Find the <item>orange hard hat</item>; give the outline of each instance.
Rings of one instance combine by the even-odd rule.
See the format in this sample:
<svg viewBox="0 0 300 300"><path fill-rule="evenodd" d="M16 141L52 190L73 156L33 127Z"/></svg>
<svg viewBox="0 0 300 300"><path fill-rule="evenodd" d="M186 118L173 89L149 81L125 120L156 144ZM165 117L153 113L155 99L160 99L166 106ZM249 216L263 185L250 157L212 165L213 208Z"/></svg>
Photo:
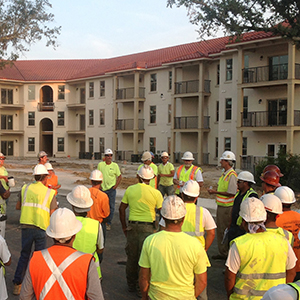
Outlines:
<svg viewBox="0 0 300 300"><path fill-rule="evenodd" d="M267 165L264 169L262 174L260 175L264 176L262 175L268 171L274 171L280 176L278 177L282 177L284 176L281 172L279 167L275 165Z"/></svg>
<svg viewBox="0 0 300 300"><path fill-rule="evenodd" d="M277 172L273 171L267 171L261 176L260 177L261 180L267 184L272 186L279 187L282 185L279 182L279 174Z"/></svg>

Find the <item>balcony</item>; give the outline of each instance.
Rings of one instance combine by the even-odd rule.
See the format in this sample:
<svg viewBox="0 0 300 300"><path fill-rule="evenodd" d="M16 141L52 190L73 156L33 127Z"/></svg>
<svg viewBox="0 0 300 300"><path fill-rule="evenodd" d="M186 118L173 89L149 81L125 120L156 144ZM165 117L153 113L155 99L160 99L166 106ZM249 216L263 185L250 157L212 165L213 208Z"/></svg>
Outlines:
<svg viewBox="0 0 300 300"><path fill-rule="evenodd" d="M250 112L246 113L242 112L242 122L241 126L244 127L259 127L280 126L286 126L287 122L287 111L285 110L282 110L278 111L266 111Z"/></svg>
<svg viewBox="0 0 300 300"><path fill-rule="evenodd" d="M295 64L295 77L296 79L300 79L300 64Z"/></svg>
<svg viewBox="0 0 300 300"><path fill-rule="evenodd" d="M175 82L175 94L181 94L194 93L198 93L199 89L199 80L193 80L189 81Z"/></svg>
<svg viewBox="0 0 300 300"><path fill-rule="evenodd" d="M210 129L210 116L204 116L203 119L203 128L206 129Z"/></svg>
<svg viewBox="0 0 300 300"><path fill-rule="evenodd" d="M174 128L177 129L197 129L198 127L198 116L192 116L188 117L175 117L174 120Z"/></svg>
<svg viewBox="0 0 300 300"><path fill-rule="evenodd" d="M134 119L120 119L116 120L116 130L133 130L134 128ZM138 122L138 130L144 130L144 119L139 119Z"/></svg>
<svg viewBox="0 0 300 300"><path fill-rule="evenodd" d="M76 110L77 109L85 109L86 105L85 103L69 103L68 105L67 103L67 108Z"/></svg>
<svg viewBox="0 0 300 300"><path fill-rule="evenodd" d="M294 113L294 126L300 126L300 110L295 110Z"/></svg>
<svg viewBox="0 0 300 300"><path fill-rule="evenodd" d="M38 103L37 109L39 110L37 111L45 111L49 112L50 111L54 111L54 102L40 102L42 103Z"/></svg>
<svg viewBox="0 0 300 300"><path fill-rule="evenodd" d="M211 80L204 80L204 92L207 93L211 93L210 84L211 86Z"/></svg>
<svg viewBox="0 0 300 300"><path fill-rule="evenodd" d="M116 98L117 100L126 99L133 99L134 97L134 87L128 87L130 88L126 88L116 89ZM139 98L145 98L145 88L143 87L139 87Z"/></svg>
<svg viewBox="0 0 300 300"><path fill-rule="evenodd" d="M26 105L20 104L11 104L1 103L0 105L0 109L15 110L19 110L17 109L23 110L25 106Z"/></svg>

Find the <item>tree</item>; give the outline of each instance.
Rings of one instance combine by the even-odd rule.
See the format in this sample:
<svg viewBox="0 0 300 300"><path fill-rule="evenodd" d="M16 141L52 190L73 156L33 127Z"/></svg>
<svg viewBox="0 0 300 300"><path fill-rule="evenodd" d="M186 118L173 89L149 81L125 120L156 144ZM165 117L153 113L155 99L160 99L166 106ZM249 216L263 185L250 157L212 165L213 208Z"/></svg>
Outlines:
<svg viewBox="0 0 300 300"><path fill-rule="evenodd" d="M60 33L61 27L49 27L48 23L54 21L54 15L47 12L47 9L52 7L48 0L0 0L0 61L1 59L0 67L3 67L6 63L11 62L17 59L21 53L29 50L29 46L37 41L41 40L43 37L46 38L46 46L51 46L55 48L57 46L56 39Z"/></svg>
<svg viewBox="0 0 300 300"><path fill-rule="evenodd" d="M208 36L214 36L218 30L223 30L224 34L233 36L239 38L245 33L251 31L259 31L272 32L277 35L278 34L293 41L299 48L300 44L300 0L167 0L167 6L171 7L175 4L177 7L184 6L188 9L188 13L191 23L199 26L199 33L201 38Z"/></svg>

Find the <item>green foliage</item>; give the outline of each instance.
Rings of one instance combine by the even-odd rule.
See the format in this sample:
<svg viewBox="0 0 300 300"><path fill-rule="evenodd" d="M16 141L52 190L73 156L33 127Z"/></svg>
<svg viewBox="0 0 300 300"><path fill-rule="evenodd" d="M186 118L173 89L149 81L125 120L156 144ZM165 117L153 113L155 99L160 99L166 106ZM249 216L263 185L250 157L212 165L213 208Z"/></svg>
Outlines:
<svg viewBox="0 0 300 300"><path fill-rule="evenodd" d="M167 0L167 6L172 7L175 5L178 7L183 6L187 7L190 22L199 26L199 34L201 38L208 36L214 36L218 30L222 30L225 34L239 39L245 33L251 31L263 31L268 32L272 31L274 34L278 34L293 41L299 48L300 44L300 0L208 0ZM281 25L282 21L286 24Z"/></svg>

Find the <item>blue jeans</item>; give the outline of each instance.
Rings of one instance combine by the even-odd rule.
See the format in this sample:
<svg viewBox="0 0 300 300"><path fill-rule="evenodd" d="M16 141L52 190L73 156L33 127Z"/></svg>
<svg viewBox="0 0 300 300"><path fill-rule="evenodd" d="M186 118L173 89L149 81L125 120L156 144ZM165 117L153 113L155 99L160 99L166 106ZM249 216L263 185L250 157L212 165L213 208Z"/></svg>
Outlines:
<svg viewBox="0 0 300 300"><path fill-rule="evenodd" d="M39 228L22 228L22 248L21 253L15 273L13 281L16 284L21 284L23 280L29 261L31 254L31 249L34 242L35 246L35 251L42 250L46 248L46 235L45 231Z"/></svg>
<svg viewBox="0 0 300 300"><path fill-rule="evenodd" d="M102 192L106 193L109 199L110 210L110 214L107 218L107 224L111 224L113 218L115 207L116 191L117 190L112 188L110 189Z"/></svg>

